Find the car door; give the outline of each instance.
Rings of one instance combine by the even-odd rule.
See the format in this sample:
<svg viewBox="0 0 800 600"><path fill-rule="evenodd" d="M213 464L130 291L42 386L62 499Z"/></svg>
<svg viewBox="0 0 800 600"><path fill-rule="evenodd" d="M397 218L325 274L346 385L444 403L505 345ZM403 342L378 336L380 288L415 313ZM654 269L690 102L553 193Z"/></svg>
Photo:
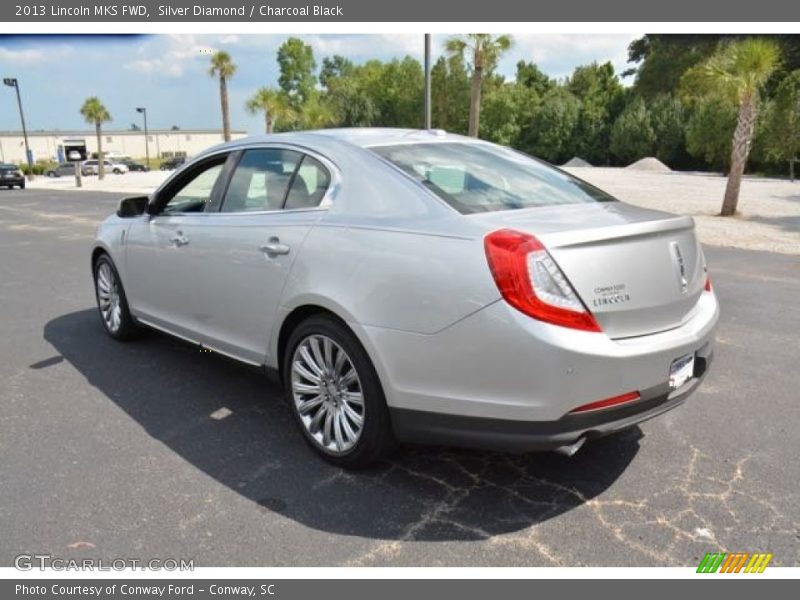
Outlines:
<svg viewBox="0 0 800 600"><path fill-rule="evenodd" d="M330 182L330 172L319 161L296 150L284 147L257 147L244 150L239 156L223 195L219 212L205 215L202 224L193 231L191 244L195 244L194 250L203 249L202 268L196 278L199 309L209 318L203 320L201 334L205 344L217 350L257 364L264 363L271 329L287 276L308 232L321 215L320 202Z"/></svg>
<svg viewBox="0 0 800 600"><path fill-rule="evenodd" d="M125 285L130 307L135 316L148 324L194 341L202 341L200 333L207 327L203 324L212 317L208 313L209 302L200 296L204 291L204 284L198 280L209 248L202 243L203 222L217 210L227 175L226 167L234 157L225 152L208 158L177 174L152 200L147 214L132 222L125 241Z"/></svg>

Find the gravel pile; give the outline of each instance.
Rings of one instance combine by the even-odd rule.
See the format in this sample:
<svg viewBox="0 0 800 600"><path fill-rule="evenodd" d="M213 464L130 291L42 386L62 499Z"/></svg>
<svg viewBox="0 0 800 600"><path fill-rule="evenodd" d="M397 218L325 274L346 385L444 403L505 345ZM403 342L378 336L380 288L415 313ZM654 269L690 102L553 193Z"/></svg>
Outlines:
<svg viewBox="0 0 800 600"><path fill-rule="evenodd" d="M574 157L562 165L564 167L578 167L576 168L593 167L590 163L583 159L579 157Z"/></svg>
<svg viewBox="0 0 800 600"><path fill-rule="evenodd" d="M666 165L655 157L645 157L627 166L627 169L652 172L671 172L672 170Z"/></svg>

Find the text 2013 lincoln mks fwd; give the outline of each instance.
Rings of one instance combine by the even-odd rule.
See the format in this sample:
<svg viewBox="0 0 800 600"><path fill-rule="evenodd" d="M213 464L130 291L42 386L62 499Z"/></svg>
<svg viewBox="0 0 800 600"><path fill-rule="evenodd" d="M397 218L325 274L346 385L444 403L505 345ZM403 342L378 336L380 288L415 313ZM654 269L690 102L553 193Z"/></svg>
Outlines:
<svg viewBox="0 0 800 600"><path fill-rule="evenodd" d="M691 218L631 206L566 173L511 149L438 131L347 129L253 137L211 148L175 172L151 196L126 198L99 228L91 259L100 316L109 335L120 340L130 339L145 325L278 374L300 430L313 449L335 464L357 468L387 455L399 441L518 451L554 449L571 455L588 439L618 431L674 408L693 392L709 367L719 309Z"/></svg>

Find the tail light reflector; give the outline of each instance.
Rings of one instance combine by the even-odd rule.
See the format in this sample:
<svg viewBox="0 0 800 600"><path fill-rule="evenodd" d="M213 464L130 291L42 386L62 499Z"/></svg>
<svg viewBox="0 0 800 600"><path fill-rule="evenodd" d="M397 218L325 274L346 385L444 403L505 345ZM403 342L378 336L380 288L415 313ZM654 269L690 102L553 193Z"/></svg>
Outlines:
<svg viewBox="0 0 800 600"><path fill-rule="evenodd" d="M640 393L637 391L628 392L628 393L583 405L571 411L570 414L582 413L592 411L609 408L640 399Z"/></svg>
<svg viewBox="0 0 800 600"><path fill-rule="evenodd" d="M508 303L525 314L539 320L561 326L585 331L600 332L600 327L592 314L588 311L563 273L542 244L532 235L508 229L503 229L488 234L484 241L485 250L490 269L500 292Z"/></svg>

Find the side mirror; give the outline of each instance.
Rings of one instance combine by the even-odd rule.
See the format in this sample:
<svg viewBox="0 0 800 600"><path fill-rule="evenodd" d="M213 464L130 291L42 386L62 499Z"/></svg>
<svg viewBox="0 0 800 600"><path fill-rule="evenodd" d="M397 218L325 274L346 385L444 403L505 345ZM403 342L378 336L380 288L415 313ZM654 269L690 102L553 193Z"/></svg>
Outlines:
<svg viewBox="0 0 800 600"><path fill-rule="evenodd" d="M123 198L119 203L117 213L120 218L129 218L138 216L143 214L147 207L149 200L149 196L135 196Z"/></svg>

